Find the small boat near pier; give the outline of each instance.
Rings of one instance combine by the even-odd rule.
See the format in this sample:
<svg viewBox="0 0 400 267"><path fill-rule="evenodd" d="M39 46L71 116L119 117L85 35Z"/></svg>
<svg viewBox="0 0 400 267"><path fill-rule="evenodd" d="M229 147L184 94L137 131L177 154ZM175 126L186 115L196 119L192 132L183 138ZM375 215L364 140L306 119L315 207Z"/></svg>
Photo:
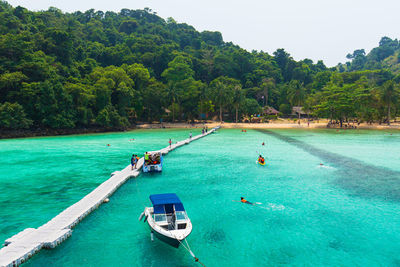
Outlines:
<svg viewBox="0 0 400 267"><path fill-rule="evenodd" d="M162 170L163 161L163 157L161 152L146 152L144 156L144 163L142 169L144 173L153 172L161 172Z"/></svg>
<svg viewBox="0 0 400 267"><path fill-rule="evenodd" d="M151 233L155 235L160 240L172 246L177 248L192 231L192 224L186 213L186 212L182 203L176 194L171 193L169 194L160 194L150 195L150 199L154 207L146 207L144 211L140 216L139 220L145 217L144 221L148 224L151 229Z"/></svg>

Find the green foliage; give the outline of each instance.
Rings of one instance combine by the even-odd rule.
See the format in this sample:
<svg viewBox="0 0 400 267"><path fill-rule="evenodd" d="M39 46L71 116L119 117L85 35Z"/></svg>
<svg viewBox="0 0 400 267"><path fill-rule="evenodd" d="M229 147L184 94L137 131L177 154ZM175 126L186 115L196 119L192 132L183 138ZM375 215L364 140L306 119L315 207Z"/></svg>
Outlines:
<svg viewBox="0 0 400 267"><path fill-rule="evenodd" d="M28 128L31 124L32 126L32 120L28 119L26 115L22 106L17 103L12 103L6 102L0 105L0 128L11 129L21 129Z"/></svg>
<svg viewBox="0 0 400 267"><path fill-rule="evenodd" d="M244 99L242 109L241 107L243 114L250 116L248 115L256 114L260 113L262 109L258 103L255 99L251 99L248 98Z"/></svg>
<svg viewBox="0 0 400 267"><path fill-rule="evenodd" d="M120 24L119 29L120 32L123 32L129 35L130 34L131 34L137 29L138 25L137 21L133 19L125 21L124 21Z"/></svg>
<svg viewBox="0 0 400 267"><path fill-rule="evenodd" d="M221 33L208 31L198 32L190 25L159 17L151 9L137 10L123 9L119 12L104 12L91 9L85 12L65 13L56 8L35 12L0 1L0 104L2 108L1 128L13 129L30 127L37 128L103 127L111 129L123 129L141 121L153 121L162 118L183 120L204 119L203 115L219 115L219 119L237 120L243 115L261 113L261 106L267 105L278 109L285 115L291 114L291 106L302 106L315 115L341 119L355 117L368 121L384 121L397 115L399 110L398 88L400 68L399 60L400 50L399 42L386 37L381 39L379 46L367 54L362 48L347 56L352 61L329 70L321 60L316 63L309 59L296 61L283 49L278 49L271 55L262 51L249 52L231 43L224 42Z"/></svg>
<svg viewBox="0 0 400 267"><path fill-rule="evenodd" d="M287 91L289 102L290 102L292 106L302 106L304 103L305 97L305 93L304 88L302 83L301 83L297 80L292 80L288 85L288 91Z"/></svg>
<svg viewBox="0 0 400 267"><path fill-rule="evenodd" d="M397 39L393 40L388 37L382 37L379 43L379 46L374 48L367 54L364 49L355 50L352 54L348 54L347 58L352 60L347 65L347 71L364 70L369 70L385 68L389 68L398 74L400 70L398 61L396 58L396 54L400 52L400 44ZM394 60L389 60L392 56Z"/></svg>
<svg viewBox="0 0 400 267"><path fill-rule="evenodd" d="M291 106L288 104L281 104L279 107L280 112L285 115L287 116L287 115L291 114Z"/></svg>
<svg viewBox="0 0 400 267"><path fill-rule="evenodd" d="M209 96L215 104L216 103L219 107L220 112L219 115L220 121L222 121L222 113L223 109L232 103L234 99L235 95L235 90L240 90L240 83L238 80L224 76L214 79L210 84Z"/></svg>
<svg viewBox="0 0 400 267"><path fill-rule="evenodd" d="M96 124L100 126L108 128L125 129L129 124L129 123L126 117L122 117L120 116L115 108L111 106L108 106L101 110L96 118Z"/></svg>

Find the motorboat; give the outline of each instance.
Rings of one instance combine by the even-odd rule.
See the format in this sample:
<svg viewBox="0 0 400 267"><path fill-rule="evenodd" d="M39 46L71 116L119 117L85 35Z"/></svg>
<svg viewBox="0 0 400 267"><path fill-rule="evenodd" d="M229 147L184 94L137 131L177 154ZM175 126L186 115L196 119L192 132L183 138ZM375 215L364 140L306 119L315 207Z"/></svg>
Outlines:
<svg viewBox="0 0 400 267"><path fill-rule="evenodd" d="M145 159L146 159L146 153L148 154L148 160L146 160L144 162L142 169L144 173L153 172L161 172L162 170L163 158L161 153L159 152L146 152L145 154Z"/></svg>
<svg viewBox="0 0 400 267"><path fill-rule="evenodd" d="M192 224L186 213L183 205L177 195L173 193L167 194L154 194L149 197L152 203L153 207L145 207L144 212L140 215L139 220L145 217L144 221L148 224L151 230L151 236L153 241L153 234L162 241L172 246L177 248L192 231Z"/></svg>

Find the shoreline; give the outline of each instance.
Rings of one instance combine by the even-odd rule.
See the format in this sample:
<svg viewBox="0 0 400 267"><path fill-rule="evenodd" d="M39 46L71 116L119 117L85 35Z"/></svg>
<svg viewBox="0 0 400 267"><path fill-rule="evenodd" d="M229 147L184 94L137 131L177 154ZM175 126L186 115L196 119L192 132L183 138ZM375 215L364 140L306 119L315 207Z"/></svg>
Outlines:
<svg viewBox="0 0 400 267"><path fill-rule="evenodd" d="M306 120L302 121L299 125L298 122L291 122L287 120L283 120L281 121L275 121L271 123L250 123L212 122L201 123L201 122L193 124L185 123L162 123L164 124L156 123L149 123L141 124L137 125L135 129L149 129L172 128L203 128L204 126L208 126L208 128L212 128L216 126L221 126L222 128L235 129L323 129L342 130L357 129L396 130L400 130L400 123L392 123L390 126L382 124L374 123L372 124L362 123L359 125L355 124L351 124L350 127L341 127L335 126L327 127L328 120L319 120L319 122L310 122L308 125ZM355 128L351 128L352 125Z"/></svg>
<svg viewBox="0 0 400 267"><path fill-rule="evenodd" d="M372 123L374 124L361 123L360 125L354 124L355 128L337 127L339 126L327 127L328 120L320 120L316 122L310 122L308 126L306 119L300 123L287 120L279 120L268 123L251 123L211 122L198 122L193 124L185 122L179 122L173 123L169 122L160 124L161 123L142 123L130 128L123 130L99 128L86 128L64 129L56 129L14 130L0 130L0 139L8 139L34 137L47 136L60 136L80 134L119 132L132 131L138 129L174 129L172 128L181 129L200 129L206 126L210 129L217 126L221 126L222 128L235 129L321 129L344 130L358 129L381 130L400 130L400 122L393 123L389 126L384 124Z"/></svg>
<svg viewBox="0 0 400 267"><path fill-rule="evenodd" d="M73 129L36 129L4 130L0 130L0 139L5 139L24 138L33 137L58 136L69 135L82 134L97 133L114 132L118 132L118 130L113 130L101 128L75 128Z"/></svg>

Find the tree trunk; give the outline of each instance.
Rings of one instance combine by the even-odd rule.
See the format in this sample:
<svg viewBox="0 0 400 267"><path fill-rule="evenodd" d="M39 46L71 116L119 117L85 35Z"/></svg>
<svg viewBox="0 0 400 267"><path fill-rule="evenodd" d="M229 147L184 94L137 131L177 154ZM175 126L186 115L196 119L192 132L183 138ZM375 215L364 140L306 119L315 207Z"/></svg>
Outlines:
<svg viewBox="0 0 400 267"><path fill-rule="evenodd" d="M236 107L236 125L238 122L238 107Z"/></svg>
<svg viewBox="0 0 400 267"><path fill-rule="evenodd" d="M388 105L388 108L387 121L388 119L387 124L390 125L390 110L391 106L390 105L390 101Z"/></svg>
<svg viewBox="0 0 400 267"><path fill-rule="evenodd" d="M222 122L222 105L220 105L220 122Z"/></svg>
<svg viewBox="0 0 400 267"><path fill-rule="evenodd" d="M148 122L152 123L151 122L151 114L150 116L151 112L151 109L149 109L148 112Z"/></svg>
<svg viewBox="0 0 400 267"><path fill-rule="evenodd" d="M202 107L203 109L202 103L202 99L200 102L200 108L199 113L200 111L199 118L201 120L203 120L202 115Z"/></svg>
<svg viewBox="0 0 400 267"><path fill-rule="evenodd" d="M173 121L172 122L176 121L175 120L175 110L174 101L172 104L172 109Z"/></svg>

